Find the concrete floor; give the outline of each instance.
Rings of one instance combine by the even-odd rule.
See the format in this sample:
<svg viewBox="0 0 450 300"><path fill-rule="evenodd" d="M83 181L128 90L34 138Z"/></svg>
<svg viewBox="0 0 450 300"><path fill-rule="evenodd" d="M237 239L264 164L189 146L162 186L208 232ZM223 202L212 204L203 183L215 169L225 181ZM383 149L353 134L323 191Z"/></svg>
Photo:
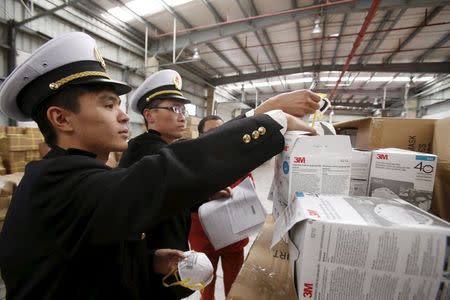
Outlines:
<svg viewBox="0 0 450 300"><path fill-rule="evenodd" d="M274 160L275 159L271 159L253 171L252 173L255 181L256 191L261 202L267 213L270 214L272 211L272 202L266 199L269 192L273 176ZM225 300L223 281L223 273L219 262L217 274L217 279L215 289L215 300ZM250 242L244 249L246 256L257 235L255 234L250 237ZM184 299L193 300L200 300L200 292L196 292L189 297Z"/></svg>

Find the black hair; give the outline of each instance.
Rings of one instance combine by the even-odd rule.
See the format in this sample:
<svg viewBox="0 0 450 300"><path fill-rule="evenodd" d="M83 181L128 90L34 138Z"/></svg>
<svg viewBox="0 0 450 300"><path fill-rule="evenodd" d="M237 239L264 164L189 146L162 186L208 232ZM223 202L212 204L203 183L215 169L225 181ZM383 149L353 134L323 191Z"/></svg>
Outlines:
<svg viewBox="0 0 450 300"><path fill-rule="evenodd" d="M80 110L80 104L79 100L82 95L89 93L95 93L109 89L114 90L110 85L96 84L87 84L85 85L78 85L68 86L56 93L50 96L40 104L38 106L32 114L32 118L37 124L44 137L46 144L51 148L56 145L57 141L56 133L52 125L47 117L47 111L49 107L54 106L60 107L77 114Z"/></svg>
<svg viewBox="0 0 450 300"><path fill-rule="evenodd" d="M145 125L146 129L148 128L148 124L147 120L144 115L144 110L146 109L150 109L158 107L163 101L168 100L166 99L156 99L148 102L142 110L142 115L144 118Z"/></svg>
<svg viewBox="0 0 450 300"><path fill-rule="evenodd" d="M210 115L208 116L207 116L202 119L201 120L198 125L198 130L199 134L205 133L204 132L205 122L213 120L218 120L222 121L224 120L220 117L216 115Z"/></svg>

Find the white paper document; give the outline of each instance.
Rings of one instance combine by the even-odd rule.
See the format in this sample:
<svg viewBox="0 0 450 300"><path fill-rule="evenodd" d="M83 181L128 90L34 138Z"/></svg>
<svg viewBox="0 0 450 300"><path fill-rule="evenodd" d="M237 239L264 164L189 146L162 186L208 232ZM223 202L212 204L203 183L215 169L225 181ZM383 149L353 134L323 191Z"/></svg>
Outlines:
<svg viewBox="0 0 450 300"><path fill-rule="evenodd" d="M233 190L230 198L216 200L205 203L199 209L199 215L202 226L211 243L216 250L222 248L247 237L258 230L263 224L266 217L266 213L257 196L250 178L246 178L237 186Z"/></svg>

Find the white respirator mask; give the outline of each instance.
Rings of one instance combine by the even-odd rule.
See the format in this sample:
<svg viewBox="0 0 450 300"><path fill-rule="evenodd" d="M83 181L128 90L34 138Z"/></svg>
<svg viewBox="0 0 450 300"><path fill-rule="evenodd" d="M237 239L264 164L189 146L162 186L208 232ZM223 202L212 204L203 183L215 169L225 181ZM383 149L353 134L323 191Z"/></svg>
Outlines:
<svg viewBox="0 0 450 300"><path fill-rule="evenodd" d="M185 258L178 262L178 266L172 271L163 278L163 286L168 287L178 285L188 288L192 290L202 290L212 281L214 274L214 270L212 265L208 257L204 253L200 252L190 251L186 251L184 254ZM169 284L165 282L167 278L171 276L173 274L177 281Z"/></svg>

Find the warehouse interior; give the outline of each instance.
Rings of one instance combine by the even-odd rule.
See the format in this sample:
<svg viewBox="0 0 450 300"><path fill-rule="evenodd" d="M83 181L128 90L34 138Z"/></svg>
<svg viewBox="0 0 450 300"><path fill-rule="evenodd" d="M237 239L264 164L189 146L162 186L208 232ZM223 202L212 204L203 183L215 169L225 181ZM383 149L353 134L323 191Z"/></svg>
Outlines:
<svg viewBox="0 0 450 300"><path fill-rule="evenodd" d="M175 69L183 79L182 93L193 102L185 106L190 116L198 119L214 114L228 121L249 111L275 95L301 89L306 89L322 94L331 101L331 106L319 119L330 123L345 122L369 117L426 119L441 120L450 117L450 0L277 0L8 0L0 0L0 77L2 81L44 43L62 34L81 30L94 38L106 63L108 73L115 79L129 83L133 89L131 93L121 96L123 109L129 116L130 138L144 133L144 118L130 109L129 98L148 76L159 70ZM273 160L255 171L256 188L260 198L268 198L274 164ZM0 112L0 126L37 127L34 122L17 122ZM216 285L216 299L225 299L219 279ZM269 213L273 202L261 199ZM199 299L198 292L188 299ZM247 254L252 243L245 248Z"/></svg>

